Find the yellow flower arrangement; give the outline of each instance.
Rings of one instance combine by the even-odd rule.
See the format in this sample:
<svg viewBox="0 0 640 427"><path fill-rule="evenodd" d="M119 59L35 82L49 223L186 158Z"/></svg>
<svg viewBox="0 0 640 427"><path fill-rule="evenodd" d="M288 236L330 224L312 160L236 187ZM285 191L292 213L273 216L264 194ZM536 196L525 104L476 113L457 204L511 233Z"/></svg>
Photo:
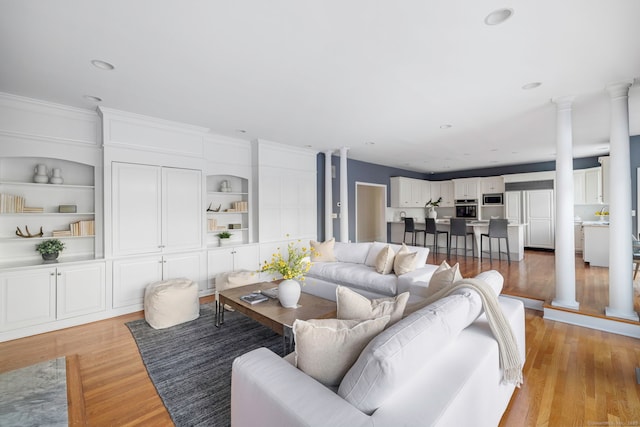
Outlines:
<svg viewBox="0 0 640 427"><path fill-rule="evenodd" d="M290 242L287 247L287 255L285 259L279 251L273 254L270 263L265 260L260 270L262 272L277 273L281 275L283 279L292 279L304 281L304 274L308 272L311 266L310 254L316 251L312 248L301 247L299 250L293 242Z"/></svg>

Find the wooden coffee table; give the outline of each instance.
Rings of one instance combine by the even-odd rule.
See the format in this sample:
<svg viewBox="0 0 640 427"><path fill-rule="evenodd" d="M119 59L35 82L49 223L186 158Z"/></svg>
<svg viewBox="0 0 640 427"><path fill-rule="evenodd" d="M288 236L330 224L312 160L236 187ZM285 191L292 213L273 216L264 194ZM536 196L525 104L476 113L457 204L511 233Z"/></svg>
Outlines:
<svg viewBox="0 0 640 427"><path fill-rule="evenodd" d="M277 286L277 282L262 282L250 285L229 289L219 292L219 297L215 307L215 324L217 328L224 323L224 305L226 304L235 310L257 321L283 336L285 354L292 349L293 341L292 326L296 319L302 320L332 318L336 318L336 302L302 292L296 308L284 308L277 299L272 299L252 305L241 300L241 296L260 290L269 289Z"/></svg>

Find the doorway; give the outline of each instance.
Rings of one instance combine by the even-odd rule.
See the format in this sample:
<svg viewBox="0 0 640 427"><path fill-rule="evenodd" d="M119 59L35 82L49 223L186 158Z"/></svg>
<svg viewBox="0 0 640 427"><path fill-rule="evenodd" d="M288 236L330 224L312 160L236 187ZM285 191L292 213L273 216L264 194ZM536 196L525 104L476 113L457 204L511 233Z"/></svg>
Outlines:
<svg viewBox="0 0 640 427"><path fill-rule="evenodd" d="M356 206L355 216L356 242L371 242L373 241L386 242L387 238L386 210L387 200L387 186L379 184L356 182L355 204Z"/></svg>

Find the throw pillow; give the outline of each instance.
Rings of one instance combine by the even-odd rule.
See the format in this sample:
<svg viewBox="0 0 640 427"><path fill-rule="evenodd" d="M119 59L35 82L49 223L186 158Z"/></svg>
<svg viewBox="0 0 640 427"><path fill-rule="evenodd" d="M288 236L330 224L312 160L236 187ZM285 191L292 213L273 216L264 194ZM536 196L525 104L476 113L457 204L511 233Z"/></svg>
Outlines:
<svg viewBox="0 0 640 427"><path fill-rule="evenodd" d="M391 247L388 245L381 250L376 258L375 267L377 272L381 274L388 274L392 272L394 265L395 253Z"/></svg>
<svg viewBox="0 0 640 427"><path fill-rule="evenodd" d="M361 321L357 320L324 319L304 321L298 319L294 321L293 330L295 341L295 357L296 365L299 369L326 386L330 387L339 385L346 373L355 362L369 341L383 330L389 321L389 315L377 319Z"/></svg>
<svg viewBox="0 0 640 427"><path fill-rule="evenodd" d="M371 300L344 286L337 286L336 291L337 319L373 319L388 315L390 316L388 327L402 318L406 306L410 295L410 292L405 292L395 297L380 298Z"/></svg>
<svg viewBox="0 0 640 427"><path fill-rule="evenodd" d="M410 252L407 246L404 243L401 248L396 255L394 261L394 266L393 268L396 275L402 275L410 272L415 270L417 262L418 252Z"/></svg>
<svg viewBox="0 0 640 427"><path fill-rule="evenodd" d="M429 285L426 291L426 297L429 297L444 288L454 283L463 278L459 270L459 264L457 263L452 267L448 265L446 261L444 261L433 274L429 282Z"/></svg>
<svg viewBox="0 0 640 427"><path fill-rule="evenodd" d="M319 242L312 240L310 241L310 245L313 250L311 252L311 262L335 262L336 260L334 253L335 238L333 238L324 242Z"/></svg>

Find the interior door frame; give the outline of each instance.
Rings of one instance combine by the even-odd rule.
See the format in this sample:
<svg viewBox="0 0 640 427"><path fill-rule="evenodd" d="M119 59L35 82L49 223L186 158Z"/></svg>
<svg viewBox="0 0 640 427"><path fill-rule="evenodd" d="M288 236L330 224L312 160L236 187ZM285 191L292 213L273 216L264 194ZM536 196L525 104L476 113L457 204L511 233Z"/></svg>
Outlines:
<svg viewBox="0 0 640 427"><path fill-rule="evenodd" d="M355 194L354 225L355 232L354 235L355 241L358 242L358 190L359 186L365 186L381 188L383 197L383 203L381 207L381 211L383 220L381 224L379 224L379 236L385 236L385 240L386 242L387 228L386 216L387 200L387 184L381 184L357 181L355 183Z"/></svg>

